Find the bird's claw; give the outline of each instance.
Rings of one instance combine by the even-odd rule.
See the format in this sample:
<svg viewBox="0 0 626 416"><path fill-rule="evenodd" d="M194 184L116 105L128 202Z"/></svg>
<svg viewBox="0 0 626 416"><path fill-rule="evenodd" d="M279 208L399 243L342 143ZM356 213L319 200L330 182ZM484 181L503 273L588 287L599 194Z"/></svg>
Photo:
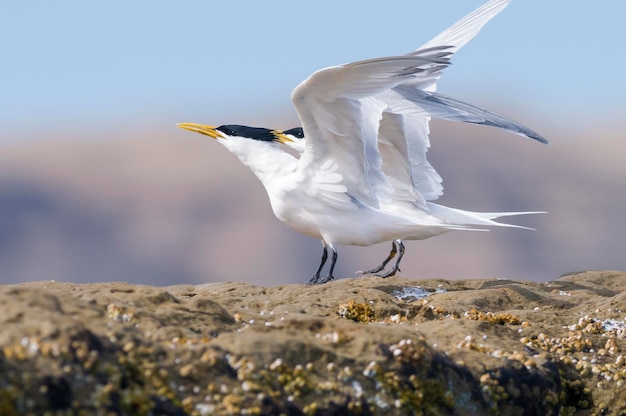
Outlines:
<svg viewBox="0 0 626 416"><path fill-rule="evenodd" d="M356 271L355 274L371 275L383 278L394 276L397 272L401 272L399 268L393 268L387 272L385 273L379 273L384 269L382 268L377 268L372 270L364 271Z"/></svg>
<svg viewBox="0 0 626 416"><path fill-rule="evenodd" d="M383 270L385 268L380 266L373 269L364 271L356 271L355 274L370 275L375 275Z"/></svg>
<svg viewBox="0 0 626 416"><path fill-rule="evenodd" d="M327 283L333 280L334 280L334 276L330 275L320 281L319 284L322 284Z"/></svg>
<svg viewBox="0 0 626 416"><path fill-rule="evenodd" d="M376 276L383 278L385 278L393 276L398 272L400 272L400 269L398 268L392 268L392 269L387 272L388 273L376 274Z"/></svg>
<svg viewBox="0 0 626 416"><path fill-rule="evenodd" d="M318 276L314 276L305 284L310 285L314 285L319 283L320 277Z"/></svg>
<svg viewBox="0 0 626 416"><path fill-rule="evenodd" d="M318 276L315 276L309 280L306 284L309 285L317 285L326 283L332 280L334 280L334 276L330 275L325 278L323 278L323 279Z"/></svg>

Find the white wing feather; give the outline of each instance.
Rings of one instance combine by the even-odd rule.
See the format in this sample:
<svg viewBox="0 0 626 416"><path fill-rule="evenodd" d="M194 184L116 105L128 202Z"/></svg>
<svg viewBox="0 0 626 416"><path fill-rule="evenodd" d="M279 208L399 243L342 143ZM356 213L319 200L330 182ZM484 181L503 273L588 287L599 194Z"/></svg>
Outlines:
<svg viewBox="0 0 626 416"><path fill-rule="evenodd" d="M379 97L383 101L389 103L387 109L383 114L379 136L379 147L383 159L382 168L392 187L394 200L412 202L425 209L427 200L434 199L442 193L442 179L428 161L426 156L430 143L428 137L430 116L418 106L412 103L406 106L406 100L400 99L395 91L389 91Z"/></svg>
<svg viewBox="0 0 626 416"><path fill-rule="evenodd" d="M377 98L387 104L382 120L379 141L380 151L383 156L382 168L393 189L392 193L395 199L406 200L413 196L417 205L424 207L424 200L434 200L443 194L442 178L427 160L427 152L430 146L429 136L429 123L431 116L481 124L489 112L492 120L510 120L496 114L483 110L483 115L466 111L473 106L465 105L463 114L458 110L445 111L445 105L440 100L426 100L427 92L434 92L438 81L447 65L442 65L420 76L405 80L402 84L380 94ZM505 8L511 0L492 0L469 14L415 51L407 55L411 56L437 57L444 52L446 57L456 52L474 37L487 22ZM489 124L522 134L518 128L519 124L510 129L501 123ZM421 94L419 100L414 96Z"/></svg>
<svg viewBox="0 0 626 416"><path fill-rule="evenodd" d="M305 148L297 168L304 173L302 186L310 188L309 192L318 192L322 200L332 206L353 209L356 201L375 207L388 199L408 202L426 208L426 201L437 199L443 192L442 179L426 158L429 147L429 122L432 117L493 126L545 142L538 134L503 116L450 98L434 94L438 80L449 63L449 58L477 34L484 25L507 6L511 0L491 0L463 18L415 51L403 56L380 58L322 69L313 74L293 91L292 99L300 117L306 138Z"/></svg>
<svg viewBox="0 0 626 416"><path fill-rule="evenodd" d="M390 197L391 189L382 169L382 161L378 145L378 131L383 111L388 105L374 96L448 63L447 58L443 55L425 57L415 54L408 56L397 56L357 62L323 69L314 73L293 90L292 100L298 112L306 138L305 149L298 163L298 171L303 172L301 185L307 189L316 185L316 176L325 175L323 167L330 158L338 165L335 174L340 175L350 197L370 206L378 207L380 201Z"/></svg>
<svg viewBox="0 0 626 416"><path fill-rule="evenodd" d="M491 0L467 15L439 34L421 46L418 50L444 45L448 45L453 47L455 52L470 41L481 29L485 24L504 9L512 0Z"/></svg>
<svg viewBox="0 0 626 416"><path fill-rule="evenodd" d="M504 9L512 0L491 0L461 19L432 39L424 44L414 52L409 53L409 55L420 52L422 50L435 47L448 46L449 53L455 53L477 35L484 25ZM431 75L428 79L424 79L418 84L413 85L422 90L434 92L436 89L436 83L441 75L441 71Z"/></svg>

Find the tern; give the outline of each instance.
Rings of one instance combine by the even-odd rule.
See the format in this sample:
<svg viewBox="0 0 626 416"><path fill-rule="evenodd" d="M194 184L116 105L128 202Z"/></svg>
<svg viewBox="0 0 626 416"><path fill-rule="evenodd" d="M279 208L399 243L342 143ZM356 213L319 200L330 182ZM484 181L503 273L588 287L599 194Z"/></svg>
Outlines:
<svg viewBox="0 0 626 416"><path fill-rule="evenodd" d="M498 217L538 213L534 212L481 213L446 207L430 202L443 194L442 179L427 159L429 124L431 117L497 127L543 143L549 143L537 133L508 118L435 92L442 71L450 64L450 57L478 33L488 21L506 7L511 0L491 0L453 25L418 49L405 55L376 58L322 69L315 72L295 88L291 96L303 127L284 131L231 124L218 127L194 123L179 123L178 127L211 137L223 145L256 175L266 189L273 212L280 221L299 232L321 239L323 248L321 261L309 284L325 283L331 280L338 256L336 245L367 246L392 240L392 252L376 272L381 271L399 250L399 257L393 269L382 277L397 273L404 249L403 240L421 240L453 230L482 230L484 226L524 227L496 222ZM330 252L331 260L326 278L320 276ZM281 143L296 150L297 156L285 151Z"/></svg>

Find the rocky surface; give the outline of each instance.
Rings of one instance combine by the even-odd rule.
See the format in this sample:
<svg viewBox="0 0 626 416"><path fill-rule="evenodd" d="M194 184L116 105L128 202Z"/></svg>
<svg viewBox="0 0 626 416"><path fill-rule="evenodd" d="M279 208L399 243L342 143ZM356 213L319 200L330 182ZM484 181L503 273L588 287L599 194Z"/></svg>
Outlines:
<svg viewBox="0 0 626 416"><path fill-rule="evenodd" d="M158 287L120 283L86 284L39 282L0 286L0 415L35 414L166 414L170 415L255 414L386 414L521 415L525 414L606 415L626 414L626 272L603 271L569 274L547 284L494 279L456 281L366 277L340 280L319 286L291 285L264 287L241 283L220 283Z"/></svg>

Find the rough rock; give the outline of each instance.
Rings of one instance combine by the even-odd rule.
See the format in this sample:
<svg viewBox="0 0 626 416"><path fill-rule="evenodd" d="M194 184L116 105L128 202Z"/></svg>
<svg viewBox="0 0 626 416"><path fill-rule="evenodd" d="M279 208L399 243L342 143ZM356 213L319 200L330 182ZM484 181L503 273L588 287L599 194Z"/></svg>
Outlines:
<svg viewBox="0 0 626 416"><path fill-rule="evenodd" d="M602 271L569 274L547 283L491 279L457 281L367 277L340 280L319 286L293 285L266 287L240 283L220 283L155 287L120 283L86 284L39 282L0 286L0 414L74 414L175 415L250 414L323 415L327 414L522 415L528 414L609 415L626 414L626 395L622 392L626 377L626 272Z"/></svg>

